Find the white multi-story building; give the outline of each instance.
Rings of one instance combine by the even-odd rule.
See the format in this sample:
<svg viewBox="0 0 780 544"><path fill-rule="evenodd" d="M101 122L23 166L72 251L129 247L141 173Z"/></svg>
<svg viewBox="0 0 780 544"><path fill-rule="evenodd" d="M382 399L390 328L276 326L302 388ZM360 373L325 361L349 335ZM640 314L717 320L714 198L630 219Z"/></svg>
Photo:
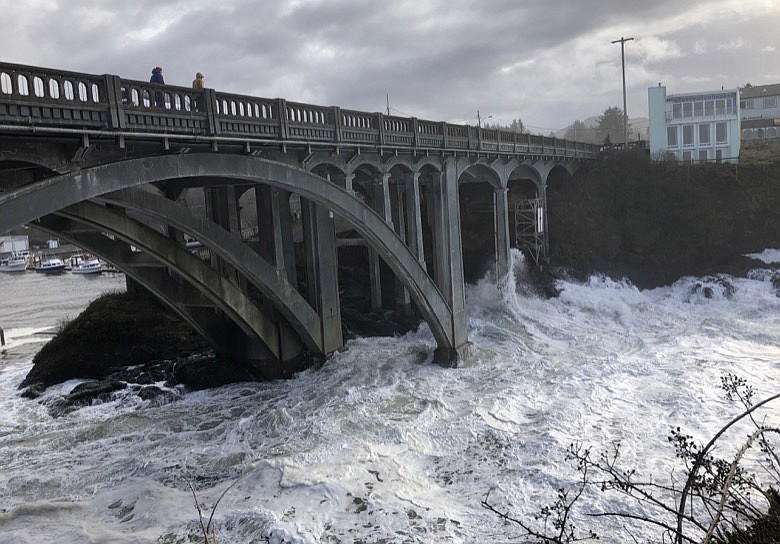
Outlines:
<svg viewBox="0 0 780 544"><path fill-rule="evenodd" d="M660 85L648 89L650 154L655 159L673 158L686 162L738 162L740 147L740 97L738 89L667 95L665 86Z"/></svg>
<svg viewBox="0 0 780 544"><path fill-rule="evenodd" d="M777 140L780 134L780 84L773 84L769 85L748 85L740 89L740 104L742 140L747 144L769 140Z"/></svg>

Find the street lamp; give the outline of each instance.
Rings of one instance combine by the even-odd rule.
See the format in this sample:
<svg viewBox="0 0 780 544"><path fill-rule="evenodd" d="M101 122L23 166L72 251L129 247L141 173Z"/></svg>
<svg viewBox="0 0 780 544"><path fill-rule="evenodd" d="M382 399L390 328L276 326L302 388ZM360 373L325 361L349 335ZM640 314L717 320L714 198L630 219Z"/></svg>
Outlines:
<svg viewBox="0 0 780 544"><path fill-rule="evenodd" d="M481 129L481 119L479 110L477 110L478 127ZM489 119L493 117L494 116L490 115L485 118L488 119Z"/></svg>
<svg viewBox="0 0 780 544"><path fill-rule="evenodd" d="M621 55L622 73L623 95L623 114L624 136L624 144L626 150L628 148L627 125L626 96L625 69L624 46L625 42L634 40L634 38L624 38L622 37L618 40L611 41L612 44L621 43Z"/></svg>

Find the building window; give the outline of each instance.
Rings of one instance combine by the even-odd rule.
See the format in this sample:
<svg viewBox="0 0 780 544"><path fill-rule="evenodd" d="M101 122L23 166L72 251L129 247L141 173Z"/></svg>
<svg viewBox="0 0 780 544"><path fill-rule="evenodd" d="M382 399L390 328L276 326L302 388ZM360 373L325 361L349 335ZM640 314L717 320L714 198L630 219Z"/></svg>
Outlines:
<svg viewBox="0 0 780 544"><path fill-rule="evenodd" d="M694 125L685 125L681 128L683 128L683 147L691 147L695 145L694 138Z"/></svg>
<svg viewBox="0 0 780 544"><path fill-rule="evenodd" d="M687 118L691 118L693 115L693 103L689 102L685 102L684 104L683 102L683 117Z"/></svg>
<svg viewBox="0 0 780 544"><path fill-rule="evenodd" d="M700 150L698 160L699 158L699 162L707 162L708 160L708 150L704 149L706 150Z"/></svg>
<svg viewBox="0 0 780 544"><path fill-rule="evenodd" d="M753 109L754 107L754 100L752 99L744 99L746 100L742 100L740 105L741 109Z"/></svg>
<svg viewBox="0 0 780 544"><path fill-rule="evenodd" d="M765 137L768 139L776 139L777 137L777 130L775 127L771 127L766 129Z"/></svg>
<svg viewBox="0 0 780 544"><path fill-rule="evenodd" d="M716 144L728 144L728 138L727 134L728 132L727 127L727 123L723 122L718 122L720 123L716 123Z"/></svg>
<svg viewBox="0 0 780 544"><path fill-rule="evenodd" d="M699 124L699 146L708 146L711 144L710 133L710 124Z"/></svg>
<svg viewBox="0 0 780 544"><path fill-rule="evenodd" d="M695 102L693 106L694 108L694 116L697 117L703 117L704 113L704 103L699 101L700 102Z"/></svg>
<svg viewBox="0 0 780 544"><path fill-rule="evenodd" d="M672 106L672 118L674 119L678 119L682 118L682 104L680 103L673 103Z"/></svg>
<svg viewBox="0 0 780 544"><path fill-rule="evenodd" d="M715 101L716 113L718 115L725 115L726 111L726 101L721 99L722 100L717 100Z"/></svg>
<svg viewBox="0 0 780 544"><path fill-rule="evenodd" d="M705 109L705 115L708 116L713 116L715 112L715 105L713 100L707 100L709 101L705 101L704 105Z"/></svg>
<svg viewBox="0 0 780 544"><path fill-rule="evenodd" d="M767 97L763 99L763 108L768 109L777 107L777 97Z"/></svg>
<svg viewBox="0 0 780 544"><path fill-rule="evenodd" d="M667 129L667 147L671 148L675 148L679 147L678 134L678 128L675 126L668 126Z"/></svg>
<svg viewBox="0 0 780 544"><path fill-rule="evenodd" d="M722 151L723 150L716 150L716 160L719 164L721 162L723 158Z"/></svg>
<svg viewBox="0 0 780 544"><path fill-rule="evenodd" d="M683 162L690 163L692 160L692 155L691 151L684 151L683 154Z"/></svg>

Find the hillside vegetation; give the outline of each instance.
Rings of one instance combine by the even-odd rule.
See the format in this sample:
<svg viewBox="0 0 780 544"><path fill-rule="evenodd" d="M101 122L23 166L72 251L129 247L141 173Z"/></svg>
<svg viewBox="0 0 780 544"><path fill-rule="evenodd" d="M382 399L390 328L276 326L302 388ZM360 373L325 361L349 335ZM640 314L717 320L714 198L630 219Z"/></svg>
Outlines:
<svg viewBox="0 0 780 544"><path fill-rule="evenodd" d="M641 154L628 153L609 156L594 167L577 173L573 179L552 181L548 189L550 248L552 264L588 273L596 271L630 278L637 286L650 287L670 283L684 275L700 275L720 272L739 273L757 263L741 255L780 247L780 154L775 147L748 152L739 165L721 164L683 165L671 162L652 162Z"/></svg>

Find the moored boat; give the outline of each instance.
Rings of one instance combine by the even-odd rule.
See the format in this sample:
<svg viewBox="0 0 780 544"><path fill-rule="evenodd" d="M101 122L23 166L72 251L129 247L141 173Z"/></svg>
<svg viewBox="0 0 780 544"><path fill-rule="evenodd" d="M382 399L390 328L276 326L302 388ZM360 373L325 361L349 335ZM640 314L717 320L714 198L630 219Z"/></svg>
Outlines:
<svg viewBox="0 0 780 544"><path fill-rule="evenodd" d="M77 274L98 274L102 273L103 269L103 265L99 260L95 258L85 260L76 266L71 269L72 273Z"/></svg>
<svg viewBox="0 0 780 544"><path fill-rule="evenodd" d="M8 257L0 260L0 272L22 272L26 271L28 264L28 257L22 254L14 253Z"/></svg>
<svg viewBox="0 0 780 544"><path fill-rule="evenodd" d="M35 269L36 272L43 273L51 274L60 273L64 272L66 267L65 263L61 259L54 257L56 258L49 258L42 261Z"/></svg>

